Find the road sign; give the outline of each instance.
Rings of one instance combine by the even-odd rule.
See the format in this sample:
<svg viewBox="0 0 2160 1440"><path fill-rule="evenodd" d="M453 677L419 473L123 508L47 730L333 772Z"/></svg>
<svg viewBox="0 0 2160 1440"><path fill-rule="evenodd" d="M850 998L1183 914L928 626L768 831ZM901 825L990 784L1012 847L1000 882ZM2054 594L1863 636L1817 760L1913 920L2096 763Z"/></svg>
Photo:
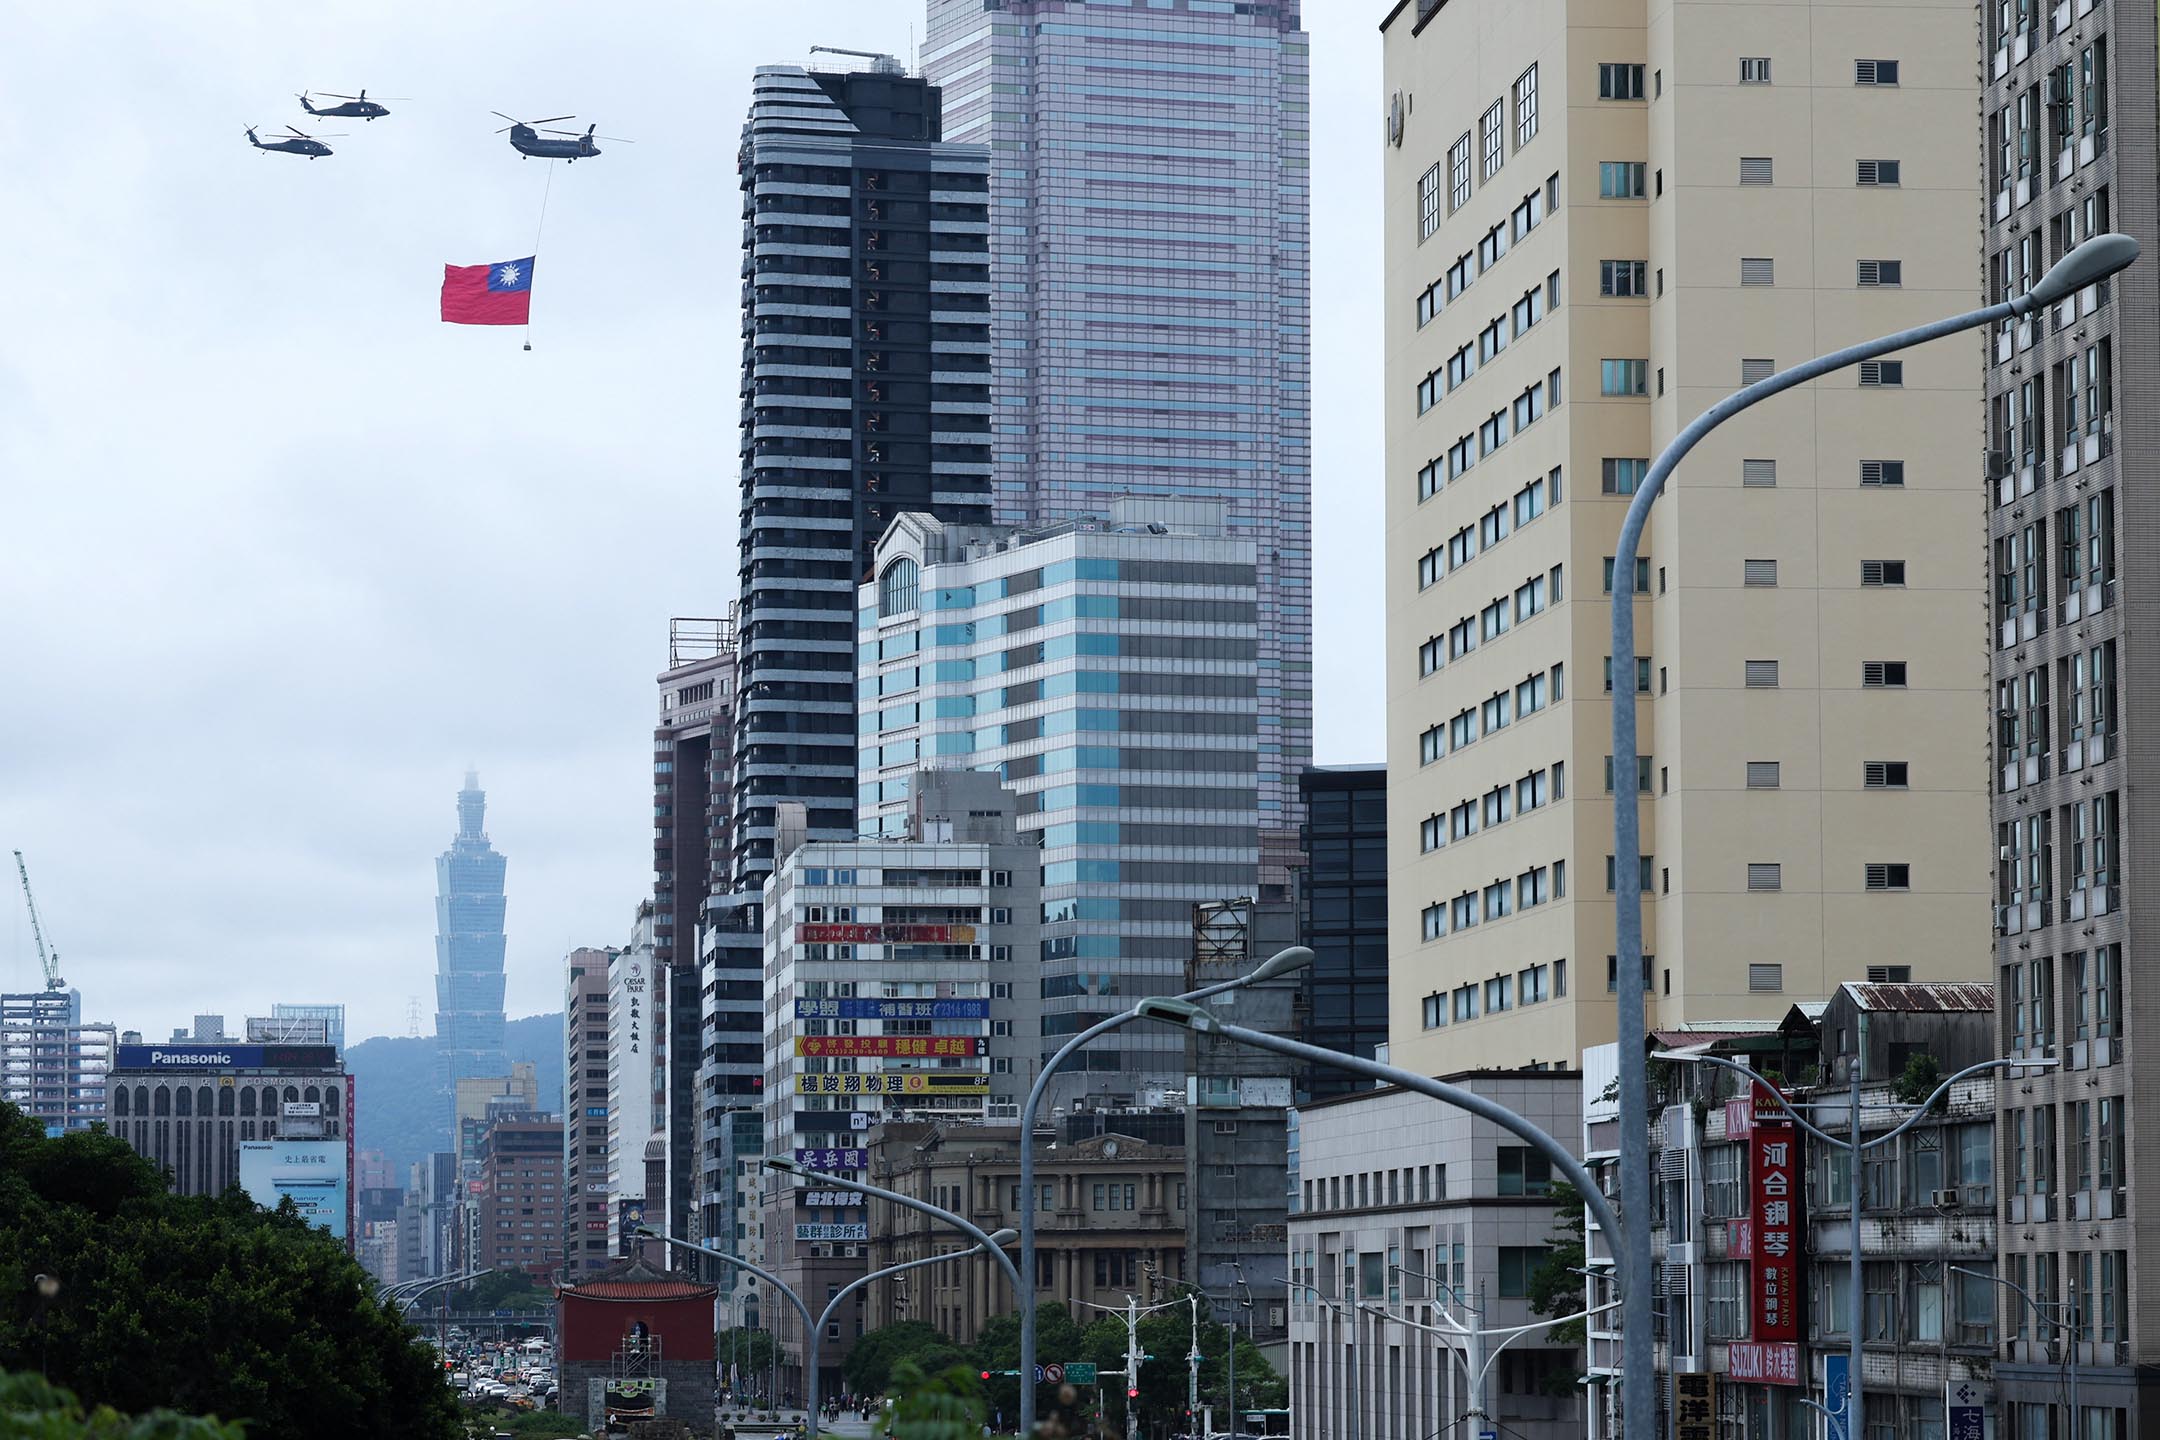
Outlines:
<svg viewBox="0 0 2160 1440"><path fill-rule="evenodd" d="M1097 1383L1097 1368L1095 1364L1087 1362L1068 1362L1063 1368L1065 1381L1075 1385L1092 1385Z"/></svg>
<svg viewBox="0 0 2160 1440"><path fill-rule="evenodd" d="M1825 1408L1832 1414L1827 1426L1830 1440L1846 1440L1847 1428L1845 1419L1850 1390L1850 1353L1832 1353L1825 1356Z"/></svg>
<svg viewBox="0 0 2160 1440"><path fill-rule="evenodd" d="M1062 1364L1051 1363L1042 1367L1045 1381L1051 1384L1063 1384L1066 1372Z"/></svg>
<svg viewBox="0 0 2160 1440"><path fill-rule="evenodd" d="M1482 1430L1478 1432L1478 1440L1498 1440L1498 1435L1496 1430Z"/></svg>
<svg viewBox="0 0 2160 1440"><path fill-rule="evenodd" d="M1983 1440L1988 1399L1986 1391L1971 1380L1953 1380L1946 1383L1946 1432L1950 1440Z"/></svg>

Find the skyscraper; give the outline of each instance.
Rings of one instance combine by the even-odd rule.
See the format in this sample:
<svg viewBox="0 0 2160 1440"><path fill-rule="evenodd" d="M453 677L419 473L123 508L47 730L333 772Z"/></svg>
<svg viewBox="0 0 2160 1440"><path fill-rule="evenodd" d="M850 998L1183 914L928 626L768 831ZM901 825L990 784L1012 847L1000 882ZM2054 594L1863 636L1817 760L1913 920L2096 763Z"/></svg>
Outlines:
<svg viewBox="0 0 2160 1440"><path fill-rule="evenodd" d="M2155 642L2148 601L2160 597L2145 501L2153 498L2160 380L2146 348L2160 284L2160 201L2155 184L2155 13L2087 0L2050 5L2021 1L1980 7L1986 300L2018 296L2077 244L2112 229L2138 238L2144 258L2129 270L1987 336L1988 433L1981 480L1994 586L1986 633L1994 702L1995 965L2003 1054L2056 1056L2060 1067L2018 1072L1997 1087L2001 1219L1996 1275L2030 1295L2034 1308L2002 1286L1994 1382L1997 1434L2137 1435L2160 1425L2160 1315L2145 1303L2155 1255L2144 1243L2160 1210L2160 1149L2148 1169L2133 1138L2138 1098L2160 1084L2159 1014L2142 1004L2143 945L2160 922L2141 883L2160 843L2137 796L2160 777L2142 731L2143 647Z"/></svg>
<svg viewBox="0 0 2160 1440"><path fill-rule="evenodd" d="M1103 514L1117 495L1219 498L1229 503L1229 534L1254 543L1258 557L1263 884L1280 885L1298 845L1298 773L1312 760L1309 147L1308 52L1297 0L1110 7L1057 0L928 0L924 75L943 87L946 136L990 148L995 412L992 439L997 523L1032 528L1084 513Z"/></svg>
<svg viewBox="0 0 2160 1440"><path fill-rule="evenodd" d="M928 511L957 524L989 520L989 316L987 151L941 141L939 91L885 58L870 69L844 72L760 66L740 152L745 258L737 742L734 793L734 876L740 891L754 892L774 867L775 807L785 801L805 806L809 841L848 840L855 835L854 589L887 525L904 510Z"/></svg>
<svg viewBox="0 0 2160 1440"><path fill-rule="evenodd" d="M457 1079L508 1075L511 1070L505 1044L504 992L505 988L505 858L493 849L484 830L485 794L474 771L468 771L458 798L459 830L450 848L437 858L437 942L436 1085L441 1096L446 1131L453 1120Z"/></svg>
<svg viewBox="0 0 2160 1440"><path fill-rule="evenodd" d="M1989 877L1983 675L1972 643L1985 592L1969 461L1981 448L1977 347L1955 338L1842 372L1739 414L1691 453L1651 517L1633 574L1610 574L1619 525L1650 460L1680 427L1744 384L1809 357L1970 306L1977 186L1970 152L1972 14L1944 7L1799 6L1610 4L1610 0L1404 0L1383 25L1387 598L1391 1054L1412 1068L1569 1063L1614 1032L1613 786L1642 794L1644 924L1652 1024L1773 1019L1851 979L1969 980L1983 974ZM1613 585L1634 596L1640 636L1634 674L1606 673ZM1638 709L1642 758L1635 775L1607 773L1613 692Z"/></svg>
<svg viewBox="0 0 2160 1440"><path fill-rule="evenodd" d="M106 1076L113 1064L118 1032L111 1022L83 1022L79 990L0 994L0 1097L44 1125L49 1134L86 1129L107 1117Z"/></svg>

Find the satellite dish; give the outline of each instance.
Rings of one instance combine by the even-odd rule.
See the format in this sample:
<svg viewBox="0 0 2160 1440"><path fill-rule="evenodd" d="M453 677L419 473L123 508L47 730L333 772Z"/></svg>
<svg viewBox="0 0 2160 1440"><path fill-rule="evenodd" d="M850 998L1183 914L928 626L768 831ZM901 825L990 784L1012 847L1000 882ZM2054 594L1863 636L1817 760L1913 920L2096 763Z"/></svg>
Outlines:
<svg viewBox="0 0 2160 1440"><path fill-rule="evenodd" d="M1403 138L1405 109L1402 92L1398 90L1391 95L1387 118L1387 140L1392 146L1400 147Z"/></svg>

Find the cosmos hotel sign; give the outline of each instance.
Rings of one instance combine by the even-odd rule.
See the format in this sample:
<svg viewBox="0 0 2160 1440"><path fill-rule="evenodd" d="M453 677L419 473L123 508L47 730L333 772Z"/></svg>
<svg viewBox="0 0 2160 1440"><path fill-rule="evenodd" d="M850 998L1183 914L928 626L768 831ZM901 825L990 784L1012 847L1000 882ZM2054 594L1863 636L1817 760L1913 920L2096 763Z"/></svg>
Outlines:
<svg viewBox="0 0 2160 1440"><path fill-rule="evenodd" d="M230 1045L174 1044L170 1045L122 1045L117 1047L113 1069L129 1071L201 1072L273 1069L333 1069L338 1063L337 1047L326 1045Z"/></svg>

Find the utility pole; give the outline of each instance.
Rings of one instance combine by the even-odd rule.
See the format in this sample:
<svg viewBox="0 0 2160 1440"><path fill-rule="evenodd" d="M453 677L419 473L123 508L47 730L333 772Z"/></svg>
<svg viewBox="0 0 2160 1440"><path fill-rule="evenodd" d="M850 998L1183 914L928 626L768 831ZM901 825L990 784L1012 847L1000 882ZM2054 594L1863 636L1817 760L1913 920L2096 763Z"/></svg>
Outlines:
<svg viewBox="0 0 2160 1440"><path fill-rule="evenodd" d="M1139 1318L1139 1303L1136 1295L1128 1295L1128 1302L1126 1323L1128 1332L1126 1430L1127 1440L1138 1440L1137 1405L1142 1359L1136 1328Z"/></svg>
<svg viewBox="0 0 2160 1440"><path fill-rule="evenodd" d="M1199 1400L1199 1373L1202 1356L1199 1344L1198 1319L1198 1293L1188 1294L1192 1325L1192 1337L1189 1355L1188 1402L1188 1430L1198 1423L1200 1417Z"/></svg>

